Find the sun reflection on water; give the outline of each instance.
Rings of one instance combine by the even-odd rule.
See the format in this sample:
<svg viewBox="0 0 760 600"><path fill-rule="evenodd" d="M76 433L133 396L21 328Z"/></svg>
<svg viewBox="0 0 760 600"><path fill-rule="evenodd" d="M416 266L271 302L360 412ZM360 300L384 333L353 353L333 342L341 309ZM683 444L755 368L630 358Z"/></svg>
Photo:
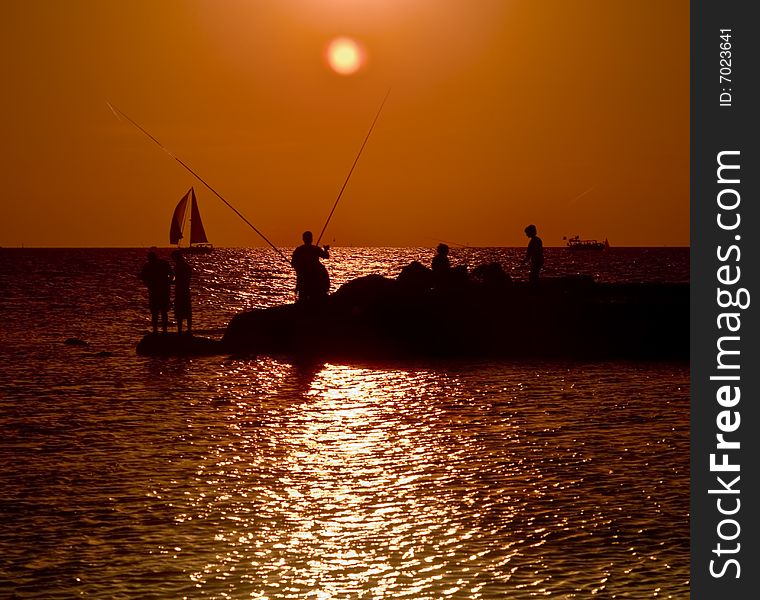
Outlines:
<svg viewBox="0 0 760 600"><path fill-rule="evenodd" d="M629 503L633 513L640 511L638 497L619 497L616 508L603 509L615 477L606 482L596 466L596 455L608 447L628 442L608 439L592 451L573 429L585 410L594 410L594 399L568 375L523 371L505 379L501 368L492 380L478 370L480 384L473 387L468 369L380 369L332 364L294 365L268 359L229 362L214 396L228 399L219 405L225 426L195 472L195 484L185 491L186 503L176 522L184 527L194 521L208 541L205 563L188 574L198 589L217 589L228 581L232 595L259 598L490 598L547 596L559 586L590 594L606 593L610 580L632 561L644 568L648 560L631 550L632 526L643 532L637 521L622 527L614 511ZM525 404L525 399L561 398L587 407L568 420L566 408L556 403ZM590 568L587 560L602 548L607 559Z"/></svg>
<svg viewBox="0 0 760 600"><path fill-rule="evenodd" d="M250 582L252 598L423 597L427 594L473 598L514 576L507 567L516 550L509 532L520 508L512 502L509 486L491 487L491 474L482 472L479 464L494 452L481 446L493 435L511 437L509 419L495 423L491 434L450 417L457 404L470 402L456 376L440 372L369 369L330 364L308 369L270 363L265 387L251 365L237 365L236 383L223 391L234 401L227 426L234 431L235 446L219 447L196 475L206 490L216 490L212 498L200 493L193 503L199 519L216 519L215 558L190 577L198 585L225 578L237 568L237 578ZM267 417L251 418L250 411L268 397ZM520 459L503 459L504 471L520 472ZM277 406L271 403L278 390L287 390ZM301 390L300 400L293 401L293 387ZM240 575L239 569L251 570L249 575Z"/></svg>

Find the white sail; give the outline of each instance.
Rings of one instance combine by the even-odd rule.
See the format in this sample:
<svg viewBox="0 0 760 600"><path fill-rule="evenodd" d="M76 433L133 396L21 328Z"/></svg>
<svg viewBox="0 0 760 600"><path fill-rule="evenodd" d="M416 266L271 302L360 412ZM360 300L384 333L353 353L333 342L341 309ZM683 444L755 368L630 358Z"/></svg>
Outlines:
<svg viewBox="0 0 760 600"><path fill-rule="evenodd" d="M183 237L184 224L187 202L191 195L194 201L194 193L192 187L180 200L175 209L172 217L169 236L170 244L178 244Z"/></svg>
<svg viewBox="0 0 760 600"><path fill-rule="evenodd" d="M191 188L191 194L192 198L191 203L190 230L190 243L194 244L198 243L203 244L207 244L208 240L204 229L193 188Z"/></svg>

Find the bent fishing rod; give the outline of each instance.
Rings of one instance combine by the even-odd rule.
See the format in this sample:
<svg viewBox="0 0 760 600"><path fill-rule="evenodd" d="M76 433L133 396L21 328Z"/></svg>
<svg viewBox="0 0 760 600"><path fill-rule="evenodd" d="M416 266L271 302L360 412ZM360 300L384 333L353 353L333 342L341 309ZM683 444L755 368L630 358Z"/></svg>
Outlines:
<svg viewBox="0 0 760 600"><path fill-rule="evenodd" d="M328 226L354 170L378 119L391 90L389 88L384 97L375 117L363 142L355 159L341 188L333 206L323 227L317 240L316 245L319 246L319 243Z"/></svg>
<svg viewBox="0 0 760 600"><path fill-rule="evenodd" d="M145 129L122 111L110 102L106 101L108 106L117 118L123 117L159 146L164 152L175 160L215 195L238 216L274 250L290 267L291 263L283 253L260 231L241 213L233 206L218 192L187 164L167 148Z"/></svg>

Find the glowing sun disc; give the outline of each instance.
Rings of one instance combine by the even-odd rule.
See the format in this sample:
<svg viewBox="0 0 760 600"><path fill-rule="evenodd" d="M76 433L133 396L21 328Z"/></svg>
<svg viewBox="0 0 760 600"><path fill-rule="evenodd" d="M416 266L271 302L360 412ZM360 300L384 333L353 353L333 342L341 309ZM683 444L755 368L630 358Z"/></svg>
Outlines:
<svg viewBox="0 0 760 600"><path fill-rule="evenodd" d="M337 73L343 75L349 75L357 72L363 65L365 61L365 54L361 46L355 41L346 37L339 37L332 40L327 47L326 52L326 59L331 69Z"/></svg>

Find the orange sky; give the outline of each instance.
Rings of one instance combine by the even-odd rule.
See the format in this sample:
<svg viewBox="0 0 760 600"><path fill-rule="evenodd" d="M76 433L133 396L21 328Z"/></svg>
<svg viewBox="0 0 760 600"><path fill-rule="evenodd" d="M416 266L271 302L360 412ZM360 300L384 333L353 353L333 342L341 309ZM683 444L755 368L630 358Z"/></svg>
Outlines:
<svg viewBox="0 0 760 600"><path fill-rule="evenodd" d="M217 246L256 246L264 244L236 215L130 124L117 120L105 104L108 98L188 163L277 245L296 246L304 229L320 231L387 88L391 94L324 239L336 245L434 245L437 238L471 245L524 246L523 227L535 222L546 246L562 245L562 235L609 239L612 245L689 245L689 3L685 0L239 0L65 0L4 0L0 36L2 146L0 220L0 246L165 246L173 205L194 184L210 239ZM322 56L327 43L343 34L361 42L369 60L359 74L344 76L331 71Z"/></svg>

